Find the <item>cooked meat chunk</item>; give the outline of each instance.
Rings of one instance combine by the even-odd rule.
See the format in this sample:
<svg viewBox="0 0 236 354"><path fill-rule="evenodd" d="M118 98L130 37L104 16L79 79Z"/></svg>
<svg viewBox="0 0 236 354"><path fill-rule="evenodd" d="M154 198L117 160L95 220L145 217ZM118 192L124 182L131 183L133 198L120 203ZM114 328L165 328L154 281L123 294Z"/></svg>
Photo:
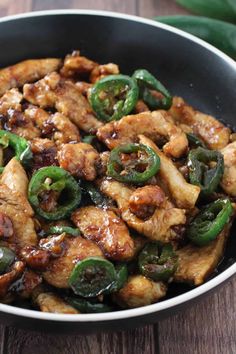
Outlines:
<svg viewBox="0 0 236 354"><path fill-rule="evenodd" d="M85 258L94 256L103 257L103 254L99 247L91 241L84 239L80 237L70 238L66 238L64 242L65 251L63 255L50 261L47 271L43 272L43 277L49 284L59 288L69 288L68 280L73 269L76 263L81 260Z"/></svg>
<svg viewBox="0 0 236 354"><path fill-rule="evenodd" d="M82 129L87 132L94 133L103 124L96 119L88 102L84 96L80 92L76 85L70 81L62 79L58 74L54 72L34 84L28 84L24 85L24 98L33 104L38 105L42 108L50 107L54 107L61 113L69 118L77 127Z"/></svg>
<svg viewBox="0 0 236 354"><path fill-rule="evenodd" d="M206 144L210 149L218 150L223 148L229 143L230 135L230 129L226 127L220 122L210 115L204 114L198 111L193 109L191 106L187 105L183 99L179 97L174 97L173 104L169 112L170 112L176 123L180 124L184 124L192 128L193 132L201 138Z"/></svg>
<svg viewBox="0 0 236 354"><path fill-rule="evenodd" d="M144 102L145 101L139 100L138 101L134 109L136 114L144 112L150 111L148 107Z"/></svg>
<svg viewBox="0 0 236 354"><path fill-rule="evenodd" d="M168 139L168 142L164 145L163 150L166 155L172 156L177 158L182 156L187 152L188 142L186 135L180 128L173 124L172 120L166 111L154 111L152 112L145 112L134 115L129 115L124 117L118 121L111 122L100 128L97 133L98 138L103 142L111 149L125 143L136 142L139 134L143 134L157 142L160 137Z"/></svg>
<svg viewBox="0 0 236 354"><path fill-rule="evenodd" d="M74 51L70 54L66 56L64 61L63 66L60 71L61 75L68 78L76 76L82 74L90 74L93 69L99 65L95 62L85 57L80 55L80 51Z"/></svg>
<svg viewBox="0 0 236 354"><path fill-rule="evenodd" d="M128 260L133 257L134 253L134 243L131 237L130 237L128 229L124 222L112 211L106 210L93 206L87 206L76 210L72 215L72 220L76 226L80 229L84 237L93 241L101 248L105 256L113 260L122 261Z"/></svg>
<svg viewBox="0 0 236 354"><path fill-rule="evenodd" d="M21 104L20 104L23 98L22 92L21 94L18 89L14 88L5 92L5 94L0 98L0 114L5 115L6 115L8 110L11 109L19 111L21 111Z"/></svg>
<svg viewBox="0 0 236 354"><path fill-rule="evenodd" d="M176 272L174 275L174 281L188 283L194 285L198 285L202 284L213 271L221 260L223 256L225 245L229 231L229 227L226 226L224 230L220 233L216 240L213 241L208 245L200 247L190 244L176 251L179 258L178 261L178 267Z"/></svg>
<svg viewBox="0 0 236 354"><path fill-rule="evenodd" d="M14 234L13 225L11 219L3 213L0 213L0 236L1 240L2 238L6 239L11 238Z"/></svg>
<svg viewBox="0 0 236 354"><path fill-rule="evenodd" d="M12 88L24 86L23 85L28 82L33 82L42 78L46 75L52 72L57 70L61 64L61 59L50 58L48 59L38 59L26 60L0 70L0 96L4 94L8 90Z"/></svg>
<svg viewBox="0 0 236 354"><path fill-rule="evenodd" d="M122 289L119 290L113 297L114 301L124 308L132 308L139 307L151 304L158 301L166 295L167 287L163 282L154 282L141 275L134 275L129 277L127 282Z"/></svg>
<svg viewBox="0 0 236 354"><path fill-rule="evenodd" d="M32 295L36 287L38 287L42 282L42 276L39 274L29 269L25 269L25 270L22 276L19 280L19 284L16 284L16 287L14 287L14 291L20 298L27 299L31 298Z"/></svg>
<svg viewBox="0 0 236 354"><path fill-rule="evenodd" d="M223 177L221 181L221 186L227 194L232 195L230 196L236 197L236 141L235 141L223 148L221 151L224 157L224 173Z"/></svg>
<svg viewBox="0 0 236 354"><path fill-rule="evenodd" d="M164 185L166 185L169 190L172 197L179 208L183 208L188 209L194 207L199 195L200 191L200 187L187 183L182 175L171 160L165 156L157 146L149 139L142 135L143 136L139 135L140 143L141 143L152 148L157 154L160 158L161 163L160 165L160 169L157 176L159 177Z"/></svg>
<svg viewBox="0 0 236 354"><path fill-rule="evenodd" d="M56 145L60 145L62 144L79 142L80 140L80 136L79 131L75 124L70 121L69 118L59 113L55 113L55 114L51 116L49 120L47 121L46 126L48 125L52 127L53 131L52 139L55 141Z"/></svg>
<svg viewBox="0 0 236 354"><path fill-rule="evenodd" d="M46 293L40 293L35 299L35 304L39 306L39 307L42 312L46 312L64 314L78 314L79 312L71 306L68 304L58 296L54 294L49 292L44 292Z"/></svg>
<svg viewBox="0 0 236 354"><path fill-rule="evenodd" d="M36 270L37 270L41 271L46 269L48 265L49 264L50 254L47 250L40 249L34 246L24 246L20 253L22 259L25 261L28 266Z"/></svg>
<svg viewBox="0 0 236 354"><path fill-rule="evenodd" d="M10 271L4 274L0 275L0 298L5 296L10 286L15 280L19 278L24 270L25 266L23 262L22 261L18 261L14 263Z"/></svg>
<svg viewBox="0 0 236 354"><path fill-rule="evenodd" d="M29 119L43 132L46 123L50 117L50 114L46 111L41 108L38 107L33 105L29 105L25 110L24 112L25 116Z"/></svg>
<svg viewBox="0 0 236 354"><path fill-rule="evenodd" d="M64 144L58 152L57 156L60 166L75 176L83 178L90 181L94 180L96 177L96 165L99 160L99 154L90 144L84 143L79 143L77 144Z"/></svg>
<svg viewBox="0 0 236 354"><path fill-rule="evenodd" d="M95 66L91 73L90 77L90 81L93 83L94 83L99 80L106 76L110 75L114 75L119 74L119 69L118 65L112 63L108 63L108 64L99 65Z"/></svg>
<svg viewBox="0 0 236 354"><path fill-rule="evenodd" d="M42 167L54 165L58 165L57 156L57 149L54 142L51 140L47 139L35 138L37 139L33 139L30 143L31 149L33 153L33 170L36 170Z"/></svg>
<svg viewBox="0 0 236 354"><path fill-rule="evenodd" d="M154 186L146 185L148 186L141 187L136 189L132 194L129 200L129 205L130 211L138 217L142 219L144 219L152 215L156 208L157 207L161 206L161 205L165 200L165 195L161 188L158 186Z"/></svg>
<svg viewBox="0 0 236 354"><path fill-rule="evenodd" d="M129 207L129 201L134 191L135 190L119 182L107 179L105 179L100 183L100 188L103 193L116 201L120 210L122 218L128 225L130 227L134 229L141 234L145 235L148 238L159 241L166 242L174 241L177 236L172 226L185 224L186 220L185 214L185 210L175 208L171 202L166 199L162 204L160 208L156 208L155 212L149 219L145 220L139 219L136 215L132 213Z"/></svg>

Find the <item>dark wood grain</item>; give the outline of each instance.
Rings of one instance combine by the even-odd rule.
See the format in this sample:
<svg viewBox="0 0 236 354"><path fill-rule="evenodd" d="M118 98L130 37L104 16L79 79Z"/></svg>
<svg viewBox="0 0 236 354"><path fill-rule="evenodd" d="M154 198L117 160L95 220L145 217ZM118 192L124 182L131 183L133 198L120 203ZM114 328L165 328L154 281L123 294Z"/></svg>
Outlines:
<svg viewBox="0 0 236 354"><path fill-rule="evenodd" d="M236 290L236 280L232 280L229 284L223 287L220 291L181 313L163 321L154 326L148 326L124 332L83 336L58 336L35 333L9 328L0 327L0 353L19 354L72 354L76 353L85 354L193 354L236 354L236 305L234 301ZM180 13L188 13L171 0L52 0L0 0L0 16L18 13L33 10L41 10L63 8L84 8L117 11L151 18L155 16Z"/></svg>

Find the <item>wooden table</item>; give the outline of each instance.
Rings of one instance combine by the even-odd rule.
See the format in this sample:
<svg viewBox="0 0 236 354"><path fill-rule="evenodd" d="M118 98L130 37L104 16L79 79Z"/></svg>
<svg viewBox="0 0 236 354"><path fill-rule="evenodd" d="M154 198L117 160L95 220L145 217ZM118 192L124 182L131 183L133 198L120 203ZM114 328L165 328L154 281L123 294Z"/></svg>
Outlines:
<svg viewBox="0 0 236 354"><path fill-rule="evenodd" d="M18 354L72 354L76 353L83 354L148 354L152 353L171 354L236 354L236 302L234 301L236 293L236 278L224 286L215 294L181 313L152 326L148 326L124 332L82 336L76 335L62 337L29 332L9 327L2 326L0 331L1 345L1 353ZM0 0L0 16L4 16L28 11L64 8L86 8L115 11L152 18L153 16L188 12L175 4L174 0L46 0Z"/></svg>

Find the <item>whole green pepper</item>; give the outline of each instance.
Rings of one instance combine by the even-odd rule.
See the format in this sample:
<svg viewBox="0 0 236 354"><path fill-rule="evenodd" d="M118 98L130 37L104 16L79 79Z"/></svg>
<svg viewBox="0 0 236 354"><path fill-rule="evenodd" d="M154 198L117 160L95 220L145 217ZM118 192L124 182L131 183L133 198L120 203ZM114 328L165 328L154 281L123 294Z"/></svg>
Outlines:
<svg viewBox="0 0 236 354"><path fill-rule="evenodd" d="M136 80L140 91L140 96L150 109L163 109L168 110L170 107L172 103L172 98L169 92L151 73L144 69L139 69L134 72L134 73L132 77ZM162 94L164 96L163 98L159 98L152 94L151 90L153 90L157 92Z"/></svg>
<svg viewBox="0 0 236 354"><path fill-rule="evenodd" d="M234 11L233 10L232 3L230 5L229 0L176 0L177 3L199 15L211 17L228 21L235 22L236 20L236 15ZM235 1L231 0L231 2Z"/></svg>
<svg viewBox="0 0 236 354"><path fill-rule="evenodd" d="M0 274L6 273L5 272L8 268L14 262L15 256L14 252L9 249L10 248L4 247L0 247Z"/></svg>
<svg viewBox="0 0 236 354"><path fill-rule="evenodd" d="M236 26L232 24L223 21L211 19L206 17L190 16L177 15L175 16L170 16L156 17L155 20L167 24L185 31L194 35L208 42L214 46L221 50L230 56L234 59L236 59ZM206 4L208 1L204 0Z"/></svg>
<svg viewBox="0 0 236 354"><path fill-rule="evenodd" d="M201 189L201 196L205 197L209 195L214 192L219 184L224 172L224 159L222 154L218 151L211 150L205 149L201 147L197 147L199 148L189 151L188 159L189 175L190 183L199 186ZM211 162L215 163L215 166L209 168L209 163L213 163Z"/></svg>
<svg viewBox="0 0 236 354"><path fill-rule="evenodd" d="M149 147L142 144L127 144L118 147L112 150L110 154L107 169L107 175L121 182L129 183L138 184L145 182L152 177L159 171L160 165L160 159L153 149ZM138 153L143 151L147 157L143 158L142 156L133 161L133 159L126 163L122 162L120 154L124 153L127 154ZM142 172L139 172L136 170L142 166L146 169Z"/></svg>
<svg viewBox="0 0 236 354"><path fill-rule="evenodd" d="M219 199L204 207L200 212L193 220L190 224L186 232L187 237L195 244L199 246L204 246L216 239L216 238L223 229L224 227L229 221L233 213L233 208L231 203L229 199Z"/></svg>
<svg viewBox="0 0 236 354"><path fill-rule="evenodd" d="M155 281L168 281L176 270L178 257L174 252L173 248L171 244L167 244L163 245L159 242L151 242L146 244L143 249L139 255L138 262L140 272L145 276Z"/></svg>
<svg viewBox="0 0 236 354"><path fill-rule="evenodd" d="M28 198L31 204L35 210L37 214L47 220L57 220L65 218L79 205L81 198L81 191L79 186L77 182L68 172L61 168L56 166L50 166L48 167L44 167L40 169L34 173L29 184L28 191ZM59 194L58 203L59 204L55 210L51 211L47 211L43 210L40 206L40 194L49 191L55 191ZM48 183L48 178L52 182Z"/></svg>
<svg viewBox="0 0 236 354"><path fill-rule="evenodd" d="M47 233L48 234L60 234L65 233L70 235L75 236L75 237L80 235L80 230L78 228L74 228L67 226L54 226L50 227Z"/></svg>
<svg viewBox="0 0 236 354"><path fill-rule="evenodd" d="M139 92L138 87L136 83L133 79L128 76L119 74L121 75L111 75L107 76L96 82L91 91L89 98L90 103L94 111L99 119L103 121L108 122L114 120L118 120L132 111L136 104L138 99Z"/></svg>
<svg viewBox="0 0 236 354"><path fill-rule="evenodd" d="M88 257L77 263L74 268L70 276L69 280L69 284L75 294L84 297L95 297L109 291L117 279L116 271L114 265L109 261L105 259L98 257Z"/></svg>
<svg viewBox="0 0 236 354"><path fill-rule="evenodd" d="M98 313L109 312L113 310L112 307L106 304L102 303L92 302L85 299L74 297L66 297L65 299L69 304L82 313Z"/></svg>
<svg viewBox="0 0 236 354"><path fill-rule="evenodd" d="M29 144L27 140L17 135L4 130L0 130L0 145L4 146L3 147L3 148L7 148L9 146L14 150L15 156L23 165L27 166L27 165L30 161L32 158L32 153Z"/></svg>

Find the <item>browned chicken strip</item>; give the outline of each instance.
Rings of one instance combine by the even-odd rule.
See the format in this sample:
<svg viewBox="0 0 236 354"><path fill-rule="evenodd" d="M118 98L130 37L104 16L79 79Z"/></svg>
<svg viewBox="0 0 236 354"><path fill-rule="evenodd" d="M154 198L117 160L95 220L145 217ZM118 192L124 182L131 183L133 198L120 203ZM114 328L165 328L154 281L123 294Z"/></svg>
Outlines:
<svg viewBox="0 0 236 354"><path fill-rule="evenodd" d="M13 88L5 93L0 99L0 114L5 115L6 115L9 109L18 110L16 111L21 111L21 104L20 104L23 98L23 95L19 91L17 88Z"/></svg>
<svg viewBox="0 0 236 354"><path fill-rule="evenodd" d="M134 243L132 238L130 237L128 228L122 220L112 211L104 210L100 208L93 206L89 206L78 209L72 215L72 220L76 226L80 229L84 237L93 241L101 248L105 256L111 259L121 261L125 261L131 259L134 255Z"/></svg>
<svg viewBox="0 0 236 354"><path fill-rule="evenodd" d="M8 90L12 88L24 86L23 85L28 82L33 82L42 78L46 75L54 71L58 70L61 64L61 60L54 58L48 58L46 59L36 59L26 60L18 63L14 65L0 70L0 96L4 94Z"/></svg>
<svg viewBox="0 0 236 354"><path fill-rule="evenodd" d="M43 312L57 313L66 314L78 314L79 312L74 308L68 304L62 299L58 296L54 294L49 292L44 292L46 293L41 293L36 296L34 300L35 304L39 306L40 310Z"/></svg>
<svg viewBox="0 0 236 354"><path fill-rule="evenodd" d="M76 144L64 144L58 152L57 156L59 163L60 167L61 167L69 172L74 176L81 177L87 180L91 181L95 179L97 174L96 170L96 166L99 161L99 154L90 144L84 143L80 143Z"/></svg>
<svg viewBox="0 0 236 354"><path fill-rule="evenodd" d="M173 101L173 105L169 111L176 123L181 124L185 124L192 128L193 132L199 136L206 144L210 149L218 150L223 148L229 143L230 135L230 129L224 126L221 122L217 120L213 117L209 115L205 114L193 109L192 107L185 103L183 99L179 97L175 97Z"/></svg>
<svg viewBox="0 0 236 354"><path fill-rule="evenodd" d="M174 281L179 282L185 282L194 285L199 285L203 283L206 279L214 270L223 257L224 249L227 238L229 232L229 228L227 225L224 230L220 233L216 240L213 241L208 245L200 247L190 244L180 249L176 252L179 257L178 262L178 267L176 272L174 275Z"/></svg>
<svg viewBox="0 0 236 354"><path fill-rule="evenodd" d="M167 287L163 282L154 282L145 277L141 275L134 275L129 277L127 282L122 289L120 289L117 293L113 295L113 300L117 303L124 308L132 308L139 307L151 304L158 301L166 295Z"/></svg>
<svg viewBox="0 0 236 354"><path fill-rule="evenodd" d="M60 77L60 75L54 72L34 84L25 84L23 90L24 98L33 104L38 105L42 108L51 107L55 107L59 112L68 117L79 128L87 132L93 133L97 131L98 128L102 126L102 123L96 119L88 102L84 96L80 92L80 91L76 85L70 81L65 80Z"/></svg>
<svg viewBox="0 0 236 354"><path fill-rule="evenodd" d="M160 137L168 138L168 142L164 145L163 150L165 154L175 157L180 157L187 152L188 142L186 135L180 128L173 124L172 120L166 111L154 111L152 112L145 112L134 115L125 116L118 121L111 122L100 128L97 133L98 138L103 142L111 149L125 143L136 142L139 134L143 134L155 141L159 141Z"/></svg>
<svg viewBox="0 0 236 354"><path fill-rule="evenodd" d="M223 177L221 181L221 186L226 193L234 197L236 197L236 141L232 143L223 148L221 151L224 157L224 172Z"/></svg>
<svg viewBox="0 0 236 354"><path fill-rule="evenodd" d="M175 240L177 236L173 226L185 224L186 220L185 214L185 210L175 208L172 203L166 200L162 203L161 207L157 208L151 217L146 220L142 220L132 213L129 206L129 202L132 195L134 191L134 189L114 180L105 179L100 183L100 188L103 193L108 196L115 200L117 203L123 219L128 225L130 227L134 229L141 234L145 235L147 238L164 242L169 242Z"/></svg>
<svg viewBox="0 0 236 354"><path fill-rule="evenodd" d="M151 140L141 134L139 137L141 143L152 148L156 152L159 157L161 162L160 166L160 170L157 176L161 179L163 184L166 185L169 190L172 197L179 208L183 208L188 209L194 207L199 195L200 191L200 187L187 183L183 176L179 171L171 160L164 155L161 151Z"/></svg>
<svg viewBox="0 0 236 354"><path fill-rule="evenodd" d="M48 267L47 271L43 272L43 277L49 284L59 288L69 288L68 281L71 273L77 262L85 258L94 256L103 257L103 254L99 247L91 241L84 239L81 237L77 237L73 238L66 238L64 241L64 254L57 258L51 260Z"/></svg>
<svg viewBox="0 0 236 354"><path fill-rule="evenodd" d="M66 56L64 61L63 66L60 71L60 74L65 77L73 77L80 74L90 74L93 69L99 65L95 62L85 57L80 55L80 51L76 50L78 51L74 51L70 54Z"/></svg>

